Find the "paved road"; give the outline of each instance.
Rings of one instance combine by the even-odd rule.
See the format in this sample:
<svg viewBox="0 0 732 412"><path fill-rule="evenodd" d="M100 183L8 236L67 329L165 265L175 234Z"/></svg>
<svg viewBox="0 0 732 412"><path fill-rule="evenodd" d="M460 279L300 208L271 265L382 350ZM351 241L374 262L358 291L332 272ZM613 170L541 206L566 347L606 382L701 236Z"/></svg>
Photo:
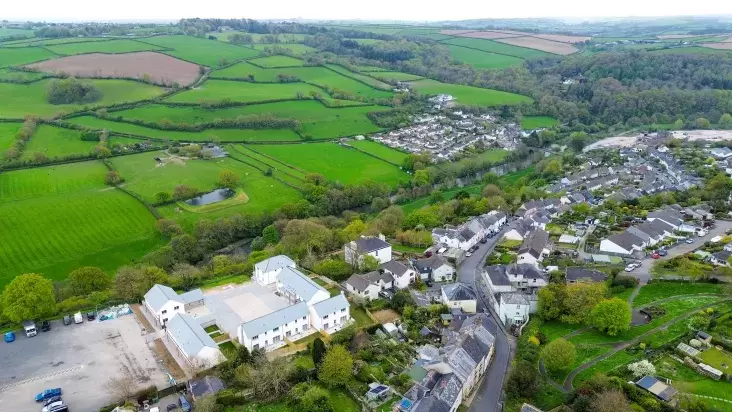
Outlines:
<svg viewBox="0 0 732 412"><path fill-rule="evenodd" d="M513 338L506 336L502 328L496 334L495 352L493 359L485 376L475 395L469 411L474 412L498 412L502 410L502 403L503 386L508 366L513 355L514 349ZM479 296L478 303L478 311L491 313L497 325L500 325L491 307L487 305L482 296L482 290L476 282L476 277L482 269L486 256L491 252L502 236L503 231L483 244L479 244L479 249L464 261L458 269L458 280L473 286Z"/></svg>

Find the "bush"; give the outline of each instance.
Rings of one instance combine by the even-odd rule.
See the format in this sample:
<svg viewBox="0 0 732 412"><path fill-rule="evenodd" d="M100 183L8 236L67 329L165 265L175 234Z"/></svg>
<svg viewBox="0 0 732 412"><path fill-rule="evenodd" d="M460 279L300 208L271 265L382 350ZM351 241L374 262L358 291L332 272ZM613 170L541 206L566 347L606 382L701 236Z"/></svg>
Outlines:
<svg viewBox="0 0 732 412"><path fill-rule="evenodd" d="M353 267L349 264L342 260L328 259L319 262L314 265L313 270L316 273L320 275L325 276L333 280L340 281L346 279L353 274Z"/></svg>
<svg viewBox="0 0 732 412"><path fill-rule="evenodd" d="M74 312L83 309L91 307L92 305L90 301L87 298L79 296L75 296L62 301L57 304L57 308L58 312L66 313L67 312Z"/></svg>
<svg viewBox="0 0 732 412"><path fill-rule="evenodd" d="M636 278L635 278L631 276L623 275L619 275L614 278L612 285L613 287L618 286L622 286L625 288L633 288L636 286L637 282Z"/></svg>
<svg viewBox="0 0 732 412"><path fill-rule="evenodd" d="M47 99L48 103L56 105L69 104L88 104L102 99L102 93L91 83L84 83L74 78L67 79L55 79L50 82L47 91Z"/></svg>

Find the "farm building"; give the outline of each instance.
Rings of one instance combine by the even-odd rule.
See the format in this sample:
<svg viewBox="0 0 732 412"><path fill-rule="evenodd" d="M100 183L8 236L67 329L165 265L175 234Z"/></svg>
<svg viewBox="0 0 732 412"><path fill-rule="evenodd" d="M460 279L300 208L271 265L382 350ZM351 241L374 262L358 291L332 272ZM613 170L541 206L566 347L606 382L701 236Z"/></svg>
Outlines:
<svg viewBox="0 0 732 412"><path fill-rule="evenodd" d="M659 380L653 377L649 376L645 376L636 382L637 386L651 393L661 400L667 402L673 399L677 392L674 388Z"/></svg>

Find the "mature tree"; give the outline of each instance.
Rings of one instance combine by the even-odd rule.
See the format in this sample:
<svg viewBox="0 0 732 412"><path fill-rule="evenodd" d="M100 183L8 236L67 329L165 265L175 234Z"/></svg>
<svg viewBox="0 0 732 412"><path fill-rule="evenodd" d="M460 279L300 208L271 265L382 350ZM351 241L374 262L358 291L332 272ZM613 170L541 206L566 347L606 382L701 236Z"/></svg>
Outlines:
<svg viewBox="0 0 732 412"><path fill-rule="evenodd" d="M443 202L445 199L444 193L439 190L435 190L431 192L429 199L429 203L432 204L437 204Z"/></svg>
<svg viewBox="0 0 732 412"><path fill-rule="evenodd" d="M190 263L197 263L202 257L202 252L197 239L191 235L183 234L173 238L169 243L176 257L180 261Z"/></svg>
<svg viewBox="0 0 732 412"><path fill-rule="evenodd" d="M102 98L102 93L92 82L82 82L74 78L68 78L64 79L54 79L48 84L47 93L47 102L54 105L71 104L85 104L94 102Z"/></svg>
<svg viewBox="0 0 732 412"><path fill-rule="evenodd" d="M719 122L720 126L724 127L728 127L732 126L732 115L728 113L725 113L720 117Z"/></svg>
<svg viewBox="0 0 732 412"><path fill-rule="evenodd" d="M353 371L353 360L349 352L342 345L332 345L322 360L318 373L319 380L329 387L333 387L346 385L352 379Z"/></svg>
<svg viewBox="0 0 732 412"><path fill-rule="evenodd" d="M580 152L586 146L588 139L588 135L583 132L573 132L570 136L570 140L569 144L575 151Z"/></svg>
<svg viewBox="0 0 732 412"><path fill-rule="evenodd" d="M19 276L14 279L3 290L0 308L1 306L3 310L3 315L15 323L19 323L25 320L29 320L43 318L52 315L56 311L54 290L52 281L43 277L38 274L31 273Z"/></svg>
<svg viewBox="0 0 732 412"><path fill-rule="evenodd" d="M701 129L709 129L712 127L708 119L699 117L695 121L695 127Z"/></svg>
<svg viewBox="0 0 732 412"><path fill-rule="evenodd" d="M338 241L334 236L332 231L325 226L308 220L291 220L286 225L281 238L279 246L283 253L301 258L310 255L324 253L334 249L338 246Z"/></svg>
<svg viewBox="0 0 732 412"><path fill-rule="evenodd" d="M525 360L518 360L514 367L511 369L506 386L507 395L512 398L528 398L532 397L538 388L538 374L536 366Z"/></svg>
<svg viewBox="0 0 732 412"><path fill-rule="evenodd" d="M191 188L185 185L178 185L174 188L172 196L174 200L183 200L188 198L193 197L197 194L197 190L195 188Z"/></svg>
<svg viewBox="0 0 732 412"><path fill-rule="evenodd" d="M105 174L105 183L110 186L116 186L124 182L124 180L121 175L117 171L113 170L109 171Z"/></svg>
<svg viewBox="0 0 732 412"><path fill-rule="evenodd" d="M182 234L183 230L179 224L175 221L171 219L160 219L156 221L156 227L159 232L164 236L170 238Z"/></svg>
<svg viewBox="0 0 732 412"><path fill-rule="evenodd" d="M593 411L598 412L627 412L631 411L628 401L625 395L622 391L616 389L612 389L596 394L592 402Z"/></svg>
<svg viewBox="0 0 732 412"><path fill-rule="evenodd" d="M591 325L600 330L606 332L609 336L614 336L621 332L629 330L631 322L631 308L627 301L617 298L603 300L593 308L589 319Z"/></svg>
<svg viewBox="0 0 732 412"><path fill-rule="evenodd" d="M581 282L566 286L566 294L563 305L565 309L565 313L561 316L561 320L568 323L582 323L586 321L593 309L600 301L604 299L608 289L604 283L590 283Z"/></svg>
<svg viewBox="0 0 732 412"><path fill-rule="evenodd" d="M154 284L164 284L168 283L168 275L160 268L153 266L127 266L119 269L114 279L114 290L117 296L128 301L140 299Z"/></svg>
<svg viewBox="0 0 732 412"><path fill-rule="evenodd" d="M370 255L365 255L360 258L359 264L359 268L361 272L370 272L376 270L379 266L379 261L374 257Z"/></svg>
<svg viewBox="0 0 732 412"><path fill-rule="evenodd" d="M575 346L567 340L559 338L547 344L541 353L541 357L546 368L550 373L555 374L569 369L575 360L576 352Z"/></svg>
<svg viewBox="0 0 732 412"><path fill-rule="evenodd" d="M340 259L327 259L316 263L313 267L313 271L318 274L329 278L336 281L346 280L350 276L352 275L354 270L353 266Z"/></svg>
<svg viewBox="0 0 732 412"><path fill-rule="evenodd" d="M82 267L71 272L67 279L67 282L69 289L73 295L80 296L85 296L95 291L102 291L108 289L112 283L112 279L103 271L99 268L95 267Z"/></svg>
<svg viewBox="0 0 732 412"><path fill-rule="evenodd" d="M343 230L344 234L349 241L358 239L362 233L364 233L366 229L366 226L361 219L355 219L349 223Z"/></svg>
<svg viewBox="0 0 732 412"><path fill-rule="evenodd" d="M170 200L171 198L171 194L167 192L162 191L155 194L156 203L164 203Z"/></svg>
<svg viewBox="0 0 732 412"><path fill-rule="evenodd" d="M105 389L114 396L119 403L123 403L133 397L137 388L137 383L135 378L129 369L120 369L120 375L109 379L104 385Z"/></svg>
<svg viewBox="0 0 732 412"><path fill-rule="evenodd" d="M218 178L218 182L219 186L228 188L233 189L239 186L240 182L238 175L230 170L222 170L219 174Z"/></svg>
<svg viewBox="0 0 732 412"><path fill-rule="evenodd" d="M269 225L263 229L262 234L262 238L266 245L270 245L278 243L280 239L280 235L278 229L273 225Z"/></svg>
<svg viewBox="0 0 732 412"><path fill-rule="evenodd" d="M312 352L312 359L317 369L324 357L326 353L326 348L324 342L318 337L313 341Z"/></svg>
<svg viewBox="0 0 732 412"><path fill-rule="evenodd" d="M292 408L294 412L330 412L335 411L332 404L329 396L327 390L311 383L304 382L294 386L289 394L289 404Z"/></svg>
<svg viewBox="0 0 732 412"><path fill-rule="evenodd" d="M538 313L543 319L547 320L558 319L564 312L564 308L563 304L566 292L564 284L557 284L553 283L545 287L538 290Z"/></svg>
<svg viewBox="0 0 732 412"><path fill-rule="evenodd" d="M482 193L483 197L499 196L503 196L504 194L502 190L495 184L488 184L483 188Z"/></svg>
<svg viewBox="0 0 732 412"><path fill-rule="evenodd" d="M223 409L223 407L217 403L216 396L211 394L206 396L197 398L194 403L194 407L196 412L221 412Z"/></svg>
<svg viewBox="0 0 732 412"><path fill-rule="evenodd" d="M401 227L405 217L403 209L397 206L390 206L380 212L378 216L370 222L368 232L375 234L382 233L388 236L394 235L397 229Z"/></svg>
<svg viewBox="0 0 732 412"><path fill-rule="evenodd" d="M426 169L421 169L423 170L418 170L414 172L413 182L415 186L425 186L429 184L431 180L430 172Z"/></svg>
<svg viewBox="0 0 732 412"><path fill-rule="evenodd" d="M641 361L629 364L627 367L630 372L637 378L640 378L648 375L652 376L656 375L656 368L652 363L645 359L641 360Z"/></svg>
<svg viewBox="0 0 732 412"><path fill-rule="evenodd" d="M254 393L255 397L261 400L270 401L281 399L289 390L291 386L289 379L293 368L291 362L284 358L278 358L268 361L260 357L253 372L252 380Z"/></svg>
<svg viewBox="0 0 732 412"><path fill-rule="evenodd" d="M170 277L170 282L175 286L187 291L196 287L201 282L201 269L186 263L176 263Z"/></svg>

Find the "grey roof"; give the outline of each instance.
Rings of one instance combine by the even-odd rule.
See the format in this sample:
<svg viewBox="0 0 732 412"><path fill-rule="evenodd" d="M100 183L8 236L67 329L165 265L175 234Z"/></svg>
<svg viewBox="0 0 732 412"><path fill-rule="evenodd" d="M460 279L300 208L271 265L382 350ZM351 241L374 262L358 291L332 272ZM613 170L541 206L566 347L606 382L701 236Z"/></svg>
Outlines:
<svg viewBox="0 0 732 412"><path fill-rule="evenodd" d="M166 323L167 330L185 353L189 356L196 356L205 347L209 347L218 349L217 345L214 341L197 321L192 317L186 314L177 314Z"/></svg>
<svg viewBox="0 0 732 412"><path fill-rule="evenodd" d="M454 374L443 374L433 389L430 397L437 397L447 405L451 406L454 404L458 397L462 388L462 384L458 377ZM430 409L430 411L434 411L434 409Z"/></svg>
<svg viewBox="0 0 732 412"><path fill-rule="evenodd" d="M335 296L325 300L312 305L312 307L317 315L321 317L328 314L341 311L341 309L349 310L350 304L342 293Z"/></svg>
<svg viewBox="0 0 732 412"><path fill-rule="evenodd" d="M289 306L248 322L242 324L242 330L247 337L252 338L258 335L294 321L309 314L307 302L298 302L297 304Z"/></svg>
<svg viewBox="0 0 732 412"><path fill-rule="evenodd" d="M645 376L638 381L636 385L648 391L653 394L660 399L667 401L671 399L677 392L674 388L664 383L653 377L649 376Z"/></svg>
<svg viewBox="0 0 732 412"><path fill-rule="evenodd" d="M345 282L350 285L359 292L363 292L369 287L370 283L368 280L359 275L354 274Z"/></svg>
<svg viewBox="0 0 732 412"><path fill-rule="evenodd" d="M411 412L449 412L451 409L451 405L447 405L444 401L434 396L430 396L425 398L424 398L414 405L410 411Z"/></svg>
<svg viewBox="0 0 732 412"><path fill-rule="evenodd" d="M391 261L381 264L379 267L390 272L394 275L398 277L404 274L410 270L406 265L400 262L395 260L391 260Z"/></svg>
<svg viewBox="0 0 732 412"><path fill-rule="evenodd" d="M194 302L202 301L204 298L204 296L201 290L202 289L195 289L184 293L179 296L183 300L184 304L188 304Z"/></svg>
<svg viewBox="0 0 732 412"><path fill-rule="evenodd" d="M468 335L463 340L460 344L460 346L472 359L476 364L480 363L482 359L486 357L490 351L492 345L487 345L480 340Z"/></svg>
<svg viewBox="0 0 732 412"><path fill-rule="evenodd" d="M649 231L648 232L639 227L632 226L627 228L627 231L642 240L646 242L650 240L652 236L655 238L657 235L652 235L653 232L648 229L645 229Z"/></svg>
<svg viewBox="0 0 732 412"><path fill-rule="evenodd" d="M631 233L626 231L613 235L607 238L609 240L613 243L619 246L628 251L632 250L634 245L639 247L643 244L643 240L636 236Z"/></svg>
<svg viewBox="0 0 732 412"><path fill-rule="evenodd" d="M542 410L532 405L525 403L521 406L520 412L543 412Z"/></svg>
<svg viewBox="0 0 732 412"><path fill-rule="evenodd" d="M462 239L466 241L474 237L476 235L475 234L472 230L467 227L464 227L460 232L460 236Z"/></svg>
<svg viewBox="0 0 732 412"><path fill-rule="evenodd" d="M529 303L525 296L519 293L500 293L501 303L507 304L528 305Z"/></svg>
<svg viewBox="0 0 732 412"><path fill-rule="evenodd" d="M538 267L532 264L524 263L520 264L513 264L506 269L511 273L519 274L528 279L542 279L547 280L546 275L538 269Z"/></svg>
<svg viewBox="0 0 732 412"><path fill-rule="evenodd" d="M388 272L381 270L377 270L361 275L361 276L370 283L378 284L381 281L385 283L390 283L394 281L393 276Z"/></svg>
<svg viewBox="0 0 732 412"><path fill-rule="evenodd" d="M328 293L323 287L319 285L296 269L285 266L277 276L278 281L282 283L285 290L295 294L305 301L309 301L317 292L322 291Z"/></svg>
<svg viewBox="0 0 732 412"><path fill-rule="evenodd" d="M295 267L296 265L294 261L287 256L283 255L278 255L262 261L256 264L255 265L255 269L260 270L263 272L269 272L278 270L285 267Z"/></svg>
<svg viewBox="0 0 732 412"><path fill-rule="evenodd" d="M389 243L377 237L363 237L355 240L358 252L367 253L373 251L379 250L390 246Z"/></svg>
<svg viewBox="0 0 732 412"><path fill-rule="evenodd" d="M506 267L503 265L493 265L485 268L487 274L492 284L498 286L508 286L511 284L506 273Z"/></svg>
<svg viewBox="0 0 732 412"><path fill-rule="evenodd" d="M711 255L716 259L720 261L726 262L731 255L732 257L732 252L725 250L721 250L723 251L716 252Z"/></svg>
<svg viewBox="0 0 732 412"><path fill-rule="evenodd" d="M435 269L439 268L444 265L450 265L444 257L438 255L434 255L428 258L420 259L415 260L413 264L416 269L421 273L431 273Z"/></svg>
<svg viewBox="0 0 732 412"><path fill-rule="evenodd" d="M518 254L528 253L535 258L539 258L543 250L547 245L549 238L549 234L545 231L541 229L536 229L527 236L524 240L521 246L518 251Z"/></svg>
<svg viewBox="0 0 732 412"><path fill-rule="evenodd" d="M208 395L214 394L225 388L224 387L224 383L218 377L207 375L205 377L188 381L188 386L189 390L193 395L194 397L199 398Z"/></svg>
<svg viewBox="0 0 732 412"><path fill-rule="evenodd" d="M165 304L171 300L174 300L183 303L183 299L171 288L164 285L156 284L143 296L148 305L156 312L162 309Z"/></svg>
<svg viewBox="0 0 732 412"><path fill-rule="evenodd" d="M596 270L574 267L572 268L568 268L566 274L566 279L569 281L586 280L590 280L594 282L602 282L607 279L607 275L604 273Z"/></svg>
<svg viewBox="0 0 732 412"><path fill-rule="evenodd" d="M476 296L474 292L470 287L465 284L461 283L455 283L443 286L442 289L445 294L450 301L454 301L475 300Z"/></svg>

